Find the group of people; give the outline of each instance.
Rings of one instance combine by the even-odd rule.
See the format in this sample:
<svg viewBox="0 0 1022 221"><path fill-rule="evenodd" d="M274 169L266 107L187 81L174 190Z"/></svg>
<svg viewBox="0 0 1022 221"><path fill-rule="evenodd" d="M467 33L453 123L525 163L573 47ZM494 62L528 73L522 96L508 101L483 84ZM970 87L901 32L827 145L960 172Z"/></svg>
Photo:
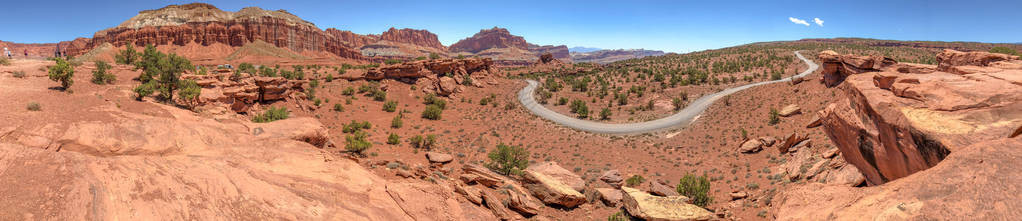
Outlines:
<svg viewBox="0 0 1022 221"><path fill-rule="evenodd" d="M4 47L4 55L8 57L8 59L12 59L13 57L13 53L6 47ZM28 53L26 48L24 51L24 56L27 57L28 57Z"/></svg>

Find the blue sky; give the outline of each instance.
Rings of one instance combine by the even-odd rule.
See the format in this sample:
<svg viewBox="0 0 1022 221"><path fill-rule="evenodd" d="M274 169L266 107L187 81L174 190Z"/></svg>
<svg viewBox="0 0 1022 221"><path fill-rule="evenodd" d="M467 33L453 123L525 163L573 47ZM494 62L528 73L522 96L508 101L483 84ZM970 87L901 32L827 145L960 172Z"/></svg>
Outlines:
<svg viewBox="0 0 1022 221"><path fill-rule="evenodd" d="M450 45L479 31L496 26L503 27L535 44L581 46L604 48L640 48L679 52L719 48L755 42L838 37L857 37L904 40L968 41L989 42L1022 42L1022 1L901 1L897 0L875 1L564 1L395 1L225 1L205 1L227 11L236 11L249 5L271 10L284 9L324 29L332 27L362 34L379 34L390 27L427 29L436 34L444 45ZM142 10L159 8L169 4L182 4L194 1L141 0L137 1L79 0L33 1L8 1L0 11L0 40L27 43L53 42L91 36L96 31L115 26ZM808 25L793 23L790 18L805 20ZM814 17L823 20L823 26L815 24Z"/></svg>

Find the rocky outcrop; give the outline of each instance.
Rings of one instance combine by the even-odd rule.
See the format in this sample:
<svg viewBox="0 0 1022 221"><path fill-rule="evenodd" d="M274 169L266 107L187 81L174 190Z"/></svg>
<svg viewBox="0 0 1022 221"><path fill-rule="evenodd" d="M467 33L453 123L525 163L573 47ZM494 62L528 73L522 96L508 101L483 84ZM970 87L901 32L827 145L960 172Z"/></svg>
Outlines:
<svg viewBox="0 0 1022 221"><path fill-rule="evenodd" d="M623 193L620 189L610 188L595 188L595 190L604 204L611 207L616 207L620 206L623 198Z"/></svg>
<svg viewBox="0 0 1022 221"><path fill-rule="evenodd" d="M324 31L332 36L336 38L344 45L349 48L359 48L366 45L371 44L379 40L379 36L373 35L363 35L354 33L350 31L344 30L340 30L333 28L329 28Z"/></svg>
<svg viewBox="0 0 1022 221"><path fill-rule="evenodd" d="M426 152L426 157L430 163L438 163L445 164L450 162L453 161L453 156L449 154L440 153L436 152Z"/></svg>
<svg viewBox="0 0 1022 221"><path fill-rule="evenodd" d="M529 44L523 37L519 36L511 35L507 29L495 27L494 28L482 30L471 37L459 41L449 47L450 52L461 52L478 53L484 50L494 48L516 48L526 50L529 48Z"/></svg>
<svg viewBox="0 0 1022 221"><path fill-rule="evenodd" d="M624 192L623 203L625 208L631 216L637 217L646 220L709 220L713 218L713 214L705 209L699 207L695 205L687 203L688 198L683 196L660 197L651 195L637 189L626 187L621 187Z"/></svg>
<svg viewBox="0 0 1022 221"><path fill-rule="evenodd" d="M493 59L485 58L466 58L464 59L440 59L413 61L373 68L358 74L349 74L341 76L341 78L351 80L408 79L420 86L421 90L427 93L434 93L445 96L464 91L465 86L482 87L488 81L492 81L492 75L498 71L493 67Z"/></svg>
<svg viewBox="0 0 1022 221"><path fill-rule="evenodd" d="M615 188L617 188L621 187L624 181L623 177L622 176L618 170L609 170L600 176L599 179L605 183Z"/></svg>
<svg viewBox="0 0 1022 221"><path fill-rule="evenodd" d="M590 52L571 52L570 55L572 61L577 62L586 62L604 64L611 63L616 61L639 58L650 56L660 56L666 54L662 51L649 50L639 49L619 49L615 50L602 50Z"/></svg>
<svg viewBox="0 0 1022 221"><path fill-rule="evenodd" d="M194 80L199 86L203 87L196 104L201 109L219 108L236 112L248 112L251 107L258 102L264 102L281 100L295 96L300 95L304 96L304 90L303 85L307 82L304 80L289 80L282 77L264 77L258 76L252 77L246 73L242 75L244 77L237 79L232 79L232 74L228 72L223 73L211 73L207 75L200 75L186 74L182 76L182 79Z"/></svg>
<svg viewBox="0 0 1022 221"><path fill-rule="evenodd" d="M576 191L582 192L585 187L585 181L578 175L561 167L555 162L550 161L539 163L529 166L525 171L532 171L544 174L553 178L559 181L564 184L569 186Z"/></svg>
<svg viewBox="0 0 1022 221"><path fill-rule="evenodd" d="M897 63L895 60L879 56L868 56L842 55L830 50L826 50L819 53L818 57L822 64L821 74L823 75L822 81L829 87L833 87L838 85L847 77L851 75L866 72L877 71L894 64Z"/></svg>
<svg viewBox="0 0 1022 221"><path fill-rule="evenodd" d="M447 50L439 41L436 35L426 30L408 29L410 28L398 29L392 27L388 31L384 32L380 35L380 39L390 41L409 44L442 50Z"/></svg>
<svg viewBox="0 0 1022 221"><path fill-rule="evenodd" d="M572 57L570 55L568 47L564 45L556 45L558 46L550 45L545 45L543 46L537 46L529 48L529 52L530 51L538 55L551 54L553 58L564 61L571 61Z"/></svg>
<svg viewBox="0 0 1022 221"><path fill-rule="evenodd" d="M940 71L919 73L902 73L902 68L893 68L877 72L849 75L841 89L846 93L848 98L827 107L823 112L822 120L825 132L841 151L841 156L864 174L868 183L872 185L886 183L935 166L947 157L967 145L1006 137L1017 125L1022 124L1022 87L1022 62L1016 58L980 52L965 53L945 50L938 57L942 70L967 70L952 65L961 64L973 66L967 74Z"/></svg>
<svg viewBox="0 0 1022 221"><path fill-rule="evenodd" d="M359 51L349 47L347 43L307 22L283 10L269 11L254 7L245 8L237 12L226 12L204 3L194 3L183 5L171 5L160 9L143 11L116 27L97 32L91 39L85 40L84 45L78 39L61 48L70 55L80 55L104 43L110 43L118 47L131 42L137 46L154 45L175 45L182 46L193 43L205 46L217 44L239 47L251 42L261 41L297 52L308 51L325 51L344 58L357 59L365 59Z"/></svg>

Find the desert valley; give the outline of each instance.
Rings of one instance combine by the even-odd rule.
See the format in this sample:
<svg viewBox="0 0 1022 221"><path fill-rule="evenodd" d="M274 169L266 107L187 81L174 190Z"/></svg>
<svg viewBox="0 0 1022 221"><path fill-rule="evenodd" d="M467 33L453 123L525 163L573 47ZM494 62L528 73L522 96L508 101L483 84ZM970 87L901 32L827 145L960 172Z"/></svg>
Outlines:
<svg viewBox="0 0 1022 221"><path fill-rule="evenodd" d="M0 170L0 220L862 220L1013 220L1022 208L1022 137L1022 44L827 38L761 42L685 53L670 53L646 49L591 49L530 43L512 27L481 27L479 32L446 46L429 30L393 27L380 34L361 34L334 28L323 29L291 12L250 7L231 12L203 2L140 11L137 15L87 37L54 43L0 42L11 54L0 61Z"/></svg>

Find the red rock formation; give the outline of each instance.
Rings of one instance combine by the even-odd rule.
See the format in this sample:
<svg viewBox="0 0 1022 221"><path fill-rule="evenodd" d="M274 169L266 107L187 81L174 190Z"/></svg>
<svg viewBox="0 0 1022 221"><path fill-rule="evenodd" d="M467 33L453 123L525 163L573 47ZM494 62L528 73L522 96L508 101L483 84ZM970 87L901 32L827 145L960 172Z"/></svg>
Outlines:
<svg viewBox="0 0 1022 221"><path fill-rule="evenodd" d="M232 73L226 72L224 73L214 73L206 75L195 75L187 74L181 77L185 79L195 80L199 86L203 87L197 103L198 106L208 106L205 108L216 108L218 107L236 112L248 112L251 107L257 102L273 101L286 99L304 91L303 86L306 81L302 80L289 80L282 77L249 77L246 73L242 79L232 80L225 80L231 78Z"/></svg>
<svg viewBox="0 0 1022 221"><path fill-rule="evenodd" d="M27 44L10 42L0 41L0 48L7 48L11 52L14 57L21 57L25 56L25 52L27 51L30 57L42 57L53 56L57 45L56 43L31 43Z"/></svg>
<svg viewBox="0 0 1022 221"><path fill-rule="evenodd" d="M822 63L822 72L823 78L821 79L828 87L832 87L836 86L844 80L849 75L866 72L877 71L888 66L898 63L892 59L879 56L867 56L845 55L841 55L833 51L827 50L820 53L818 56Z"/></svg>
<svg viewBox="0 0 1022 221"><path fill-rule="evenodd" d="M453 52L464 52L477 53L484 50L492 48L508 48L529 49L529 44L520 36L511 35L507 29L495 27L491 29L483 30L473 36L462 40L450 46L449 50Z"/></svg>
<svg viewBox="0 0 1022 221"><path fill-rule="evenodd" d="M346 47L353 48L359 48L366 45L371 44L379 40L379 36L373 35L362 35L354 33L350 31L343 30L339 30L334 28L329 28L324 31L340 40Z"/></svg>
<svg viewBox="0 0 1022 221"><path fill-rule="evenodd" d="M825 132L838 147L847 161L854 165L866 176L868 183L873 185L885 183L937 165L941 160L965 146L987 140L1007 137L1013 128L1022 123L1018 116L1022 116L1022 77L1022 62L1016 56L1002 61L990 61L990 57L1000 57L986 52L969 52L945 51L938 57L940 64L949 64L940 69L971 71L964 73L950 73L939 71L912 72L902 64L892 65L879 71L848 75L842 87L849 99L830 105L823 112L822 120ZM848 64L861 64L876 60L851 59L854 61L867 61L857 63L846 60L842 66L854 70L876 65L857 65L851 68ZM970 69L962 69L956 64L980 65Z"/></svg>
<svg viewBox="0 0 1022 221"><path fill-rule="evenodd" d="M561 60L567 61L571 61L571 58L568 47L564 45L552 46L554 45L547 45L543 46L539 46L530 48L530 51L540 55L548 53L552 54L554 58Z"/></svg>
<svg viewBox="0 0 1022 221"><path fill-rule="evenodd" d="M381 34L380 39L390 41L415 45L443 50L447 49L439 41L436 35L426 30L419 30L406 28L400 29L392 28Z"/></svg>
<svg viewBox="0 0 1022 221"><path fill-rule="evenodd" d="M221 43L231 46L239 47L247 43L259 40L297 52L306 51L326 51L341 57L355 59L364 59L360 52L349 47L347 43L301 19L284 11L268 11L257 8L245 8L238 12L224 12L208 4L196 3L185 5L172 5L161 9L144 11L117 27L97 32L92 39L71 42L69 47L61 49L72 55L80 55L97 46L107 42L119 47L131 41L138 46L151 45L177 45L181 46L194 42L205 46L215 43Z"/></svg>

